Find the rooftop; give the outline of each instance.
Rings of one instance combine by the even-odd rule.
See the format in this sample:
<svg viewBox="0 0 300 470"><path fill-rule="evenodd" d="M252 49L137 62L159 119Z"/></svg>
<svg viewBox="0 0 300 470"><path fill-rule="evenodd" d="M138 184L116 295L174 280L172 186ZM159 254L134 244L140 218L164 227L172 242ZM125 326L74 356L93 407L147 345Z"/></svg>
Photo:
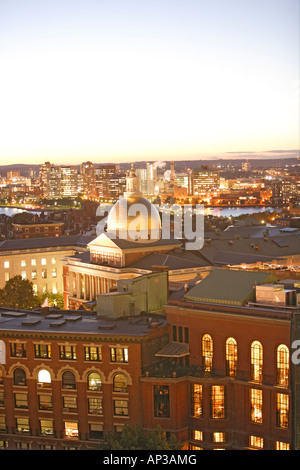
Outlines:
<svg viewBox="0 0 300 470"><path fill-rule="evenodd" d="M109 319L97 317L96 312L81 310L62 310L51 308L47 311L41 310L20 310L16 309L0 308L0 329L3 334L11 332L20 332L51 334L63 333L72 334L91 334L99 336L107 335L112 336L144 336L148 334L156 328L166 325L166 317L163 315L141 315L134 317L130 317L123 319Z"/></svg>
<svg viewBox="0 0 300 470"><path fill-rule="evenodd" d="M27 239L7 240L0 242L0 253L6 251L22 250L33 249L41 249L46 248L57 247L74 246L87 247L87 244L95 237L80 234L76 235L66 236L52 237L30 238Z"/></svg>
<svg viewBox="0 0 300 470"><path fill-rule="evenodd" d="M277 280L273 275L274 274L257 272L234 270L215 269L206 277L189 290L184 297L187 300L212 303L217 303L235 305L243 305L248 301L253 300L255 292L254 290L255 286L272 282Z"/></svg>

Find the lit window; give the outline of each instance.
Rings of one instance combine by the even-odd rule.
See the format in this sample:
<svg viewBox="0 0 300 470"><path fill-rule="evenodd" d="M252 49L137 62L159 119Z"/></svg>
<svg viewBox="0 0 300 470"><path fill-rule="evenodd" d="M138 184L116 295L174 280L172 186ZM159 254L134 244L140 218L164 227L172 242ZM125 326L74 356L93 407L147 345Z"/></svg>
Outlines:
<svg viewBox="0 0 300 470"><path fill-rule="evenodd" d="M276 442L276 450L290 450L290 444L285 442L277 441Z"/></svg>
<svg viewBox="0 0 300 470"><path fill-rule="evenodd" d="M277 426L281 428L288 428L289 401L289 397L287 394L277 393L276 399L277 419Z"/></svg>
<svg viewBox="0 0 300 470"><path fill-rule="evenodd" d="M9 272L5 272L5 282L8 282L10 278L10 276Z"/></svg>
<svg viewBox="0 0 300 470"><path fill-rule="evenodd" d="M16 422L17 432L20 433L29 433L30 431L29 422L29 418L16 418Z"/></svg>
<svg viewBox="0 0 300 470"><path fill-rule="evenodd" d="M128 348L116 348L112 347L111 350L111 361L114 362L128 362Z"/></svg>
<svg viewBox="0 0 300 470"><path fill-rule="evenodd" d="M221 419L225 418L226 413L225 404L225 387L223 386L217 386L217 385L211 387L211 417L215 419Z"/></svg>
<svg viewBox="0 0 300 470"><path fill-rule="evenodd" d="M23 260L21 262L21 267L26 267L26 262L27 261Z"/></svg>
<svg viewBox="0 0 300 470"><path fill-rule="evenodd" d="M69 438L77 438L78 436L78 423L76 422L65 422L65 436Z"/></svg>
<svg viewBox="0 0 300 470"><path fill-rule="evenodd" d="M8 269L10 265L9 261L4 261L4 268L7 269Z"/></svg>
<svg viewBox="0 0 300 470"><path fill-rule="evenodd" d="M57 270L58 269L54 268L52 270L52 277L55 278L57 277Z"/></svg>
<svg viewBox="0 0 300 470"><path fill-rule="evenodd" d="M34 269L31 273L31 278L33 279L37 279L37 271L35 270Z"/></svg>
<svg viewBox="0 0 300 470"><path fill-rule="evenodd" d="M250 389L250 421L256 423L261 423L263 422L262 415L262 390L256 389Z"/></svg>
<svg viewBox="0 0 300 470"><path fill-rule="evenodd" d="M60 345L59 347L60 355L60 359L76 360L76 346L71 346L67 345L65 346Z"/></svg>
<svg viewBox="0 0 300 470"><path fill-rule="evenodd" d="M52 258L52 264L56 264L56 258Z"/></svg>
<svg viewBox="0 0 300 470"><path fill-rule="evenodd" d="M37 293L37 284L33 284L32 288L33 288L34 293Z"/></svg>
<svg viewBox="0 0 300 470"><path fill-rule="evenodd" d="M31 259L31 266L36 266L36 259Z"/></svg>
<svg viewBox="0 0 300 470"><path fill-rule="evenodd" d="M237 343L235 339L233 338L228 338L226 342L226 374L229 376L234 377L236 376L237 368Z"/></svg>
<svg viewBox="0 0 300 470"><path fill-rule="evenodd" d="M221 443L225 442L225 433L221 432L216 432L214 433L213 434L213 442L218 443L223 442Z"/></svg>
<svg viewBox="0 0 300 470"><path fill-rule="evenodd" d="M43 369L38 372L38 385L42 387L49 387L51 384L51 376L48 370Z"/></svg>
<svg viewBox="0 0 300 470"><path fill-rule="evenodd" d="M23 343L19 343L15 342L17 343L11 343L10 346L11 353L11 357L26 357L26 345Z"/></svg>
<svg viewBox="0 0 300 470"><path fill-rule="evenodd" d="M97 373L90 373L88 376L88 390L95 391L101 391L102 387L102 383L100 375Z"/></svg>
<svg viewBox="0 0 300 470"><path fill-rule="evenodd" d="M57 283L53 283L52 292L53 294L57 294L58 290L57 289Z"/></svg>
<svg viewBox="0 0 300 470"><path fill-rule="evenodd" d="M192 439L200 441L204 440L203 439L203 432L198 430L192 430Z"/></svg>
<svg viewBox="0 0 300 470"><path fill-rule="evenodd" d="M251 345L251 379L258 382L262 382L262 378L263 358L263 349L261 343L257 341L254 341Z"/></svg>
<svg viewBox="0 0 300 470"><path fill-rule="evenodd" d="M42 258L41 261L41 265L44 265L42 266L46 265L46 258Z"/></svg>
<svg viewBox="0 0 300 470"><path fill-rule="evenodd" d="M194 417L201 417L202 415L202 385L197 384L193 384L192 386L191 384L191 415Z"/></svg>
<svg viewBox="0 0 300 470"><path fill-rule="evenodd" d="M89 346L85 347L85 360L88 361L102 361L102 352L101 347L98 347Z"/></svg>
<svg viewBox="0 0 300 470"><path fill-rule="evenodd" d="M203 336L202 341L202 352L203 366L204 370L208 372L212 370L213 350L213 343L212 339L210 335L207 334Z"/></svg>
<svg viewBox="0 0 300 470"><path fill-rule="evenodd" d="M22 279L26 279L26 271L22 271L21 274Z"/></svg>
<svg viewBox="0 0 300 470"><path fill-rule="evenodd" d="M283 344L282 344L278 346L277 351L277 384L282 386L287 387L289 382L289 350L287 346Z"/></svg>
<svg viewBox="0 0 300 470"><path fill-rule="evenodd" d="M51 357L51 345L43 344L35 344L35 358L50 359Z"/></svg>
<svg viewBox="0 0 300 470"><path fill-rule="evenodd" d="M262 449L263 447L263 438L256 436L251 435L250 437L249 435L249 447L254 448Z"/></svg>
<svg viewBox="0 0 300 470"><path fill-rule="evenodd" d="M53 422L52 420L41 419L40 422L40 435L48 436L52 436L54 435Z"/></svg>

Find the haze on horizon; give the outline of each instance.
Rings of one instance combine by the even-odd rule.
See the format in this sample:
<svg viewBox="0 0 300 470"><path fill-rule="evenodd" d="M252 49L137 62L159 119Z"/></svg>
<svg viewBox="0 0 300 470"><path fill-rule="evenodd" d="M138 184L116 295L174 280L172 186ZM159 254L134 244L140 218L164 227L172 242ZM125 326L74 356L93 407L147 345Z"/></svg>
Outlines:
<svg viewBox="0 0 300 470"><path fill-rule="evenodd" d="M0 0L0 61L2 68L0 79L0 164L27 163L37 164L47 160L57 164L78 164L85 160L111 162L208 158L239 158L241 153L250 157L299 156L299 0L188 0L181 2L177 0L28 0Z"/></svg>

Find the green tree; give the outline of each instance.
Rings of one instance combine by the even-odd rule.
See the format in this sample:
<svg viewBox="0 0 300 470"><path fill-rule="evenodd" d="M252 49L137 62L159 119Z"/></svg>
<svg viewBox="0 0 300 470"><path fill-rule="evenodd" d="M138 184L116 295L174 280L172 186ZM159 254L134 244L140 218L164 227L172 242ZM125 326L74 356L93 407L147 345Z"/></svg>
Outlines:
<svg viewBox="0 0 300 470"><path fill-rule="evenodd" d="M0 289L0 305L3 307L25 309L35 308L38 304L38 299L34 292L32 282L26 279L22 279L21 275L17 275L7 281L4 288Z"/></svg>
<svg viewBox="0 0 300 470"><path fill-rule="evenodd" d="M46 298L48 298L48 302L50 307L56 307L60 309L63 309L64 307L64 299L63 294L59 293L55 294L51 292L45 292L45 293L38 295L38 303L41 304L43 303Z"/></svg>
<svg viewBox="0 0 300 470"><path fill-rule="evenodd" d="M132 425L126 424L121 434L112 432L107 433L102 444L98 446L98 450L179 450L180 446L172 435L168 440L165 436L162 430L159 426L153 430L147 431L144 430L141 425Z"/></svg>

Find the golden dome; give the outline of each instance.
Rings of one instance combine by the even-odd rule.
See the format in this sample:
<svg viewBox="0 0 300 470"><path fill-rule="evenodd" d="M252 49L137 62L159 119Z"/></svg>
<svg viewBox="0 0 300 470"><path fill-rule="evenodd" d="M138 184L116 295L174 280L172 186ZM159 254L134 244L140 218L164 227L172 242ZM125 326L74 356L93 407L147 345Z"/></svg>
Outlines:
<svg viewBox="0 0 300 470"><path fill-rule="evenodd" d="M123 196L112 208L108 216L107 223L107 234L112 238L125 239L132 242L141 243L151 243L157 241L161 238L161 222L158 210L149 200L142 196L142 193L139 191L138 180L132 168L126 179L126 191Z"/></svg>

